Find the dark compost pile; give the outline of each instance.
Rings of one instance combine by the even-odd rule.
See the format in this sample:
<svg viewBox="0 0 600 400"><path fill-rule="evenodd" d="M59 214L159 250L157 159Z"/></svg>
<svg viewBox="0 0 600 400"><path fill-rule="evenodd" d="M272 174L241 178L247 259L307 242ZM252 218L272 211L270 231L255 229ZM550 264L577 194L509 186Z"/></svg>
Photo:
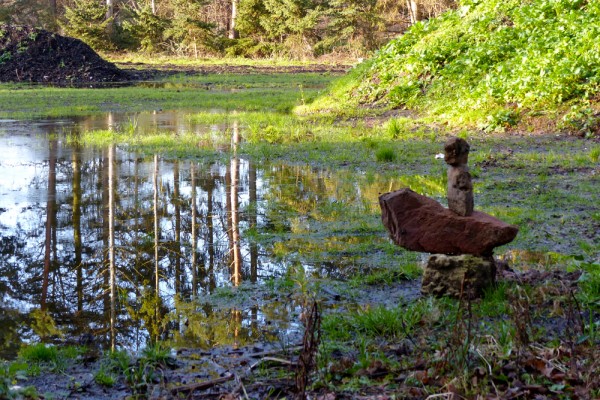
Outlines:
<svg viewBox="0 0 600 400"><path fill-rule="evenodd" d="M32 82L77 85L86 85L90 83L127 81L130 77L128 73L119 69L113 64L103 59L91 48L81 40L64 36L41 29L26 26L0 25L0 82Z"/></svg>

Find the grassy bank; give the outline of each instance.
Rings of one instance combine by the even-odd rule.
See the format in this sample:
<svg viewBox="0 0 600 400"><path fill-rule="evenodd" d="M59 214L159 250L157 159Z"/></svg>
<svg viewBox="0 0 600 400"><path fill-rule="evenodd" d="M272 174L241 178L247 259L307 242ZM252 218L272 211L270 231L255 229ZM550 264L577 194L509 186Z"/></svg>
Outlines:
<svg viewBox="0 0 600 400"><path fill-rule="evenodd" d="M408 108L427 120L459 126L470 126L488 130L505 130L519 125L525 130L567 129L590 135L598 130L597 101L600 79L600 49L596 39L599 35L600 9L597 2L533 0L528 2L495 0L489 1L461 1L457 9L412 27L406 34L385 46L371 59L358 66L351 74L338 82L331 92L299 112L334 110L338 112L363 106L389 108Z"/></svg>

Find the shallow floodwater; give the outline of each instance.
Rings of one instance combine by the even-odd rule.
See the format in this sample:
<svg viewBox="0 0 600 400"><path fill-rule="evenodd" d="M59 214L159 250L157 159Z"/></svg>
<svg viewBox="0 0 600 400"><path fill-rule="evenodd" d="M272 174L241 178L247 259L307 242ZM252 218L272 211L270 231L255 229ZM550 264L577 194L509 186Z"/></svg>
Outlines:
<svg viewBox="0 0 600 400"><path fill-rule="evenodd" d="M350 186L354 193L337 193L326 183L336 179L334 173L301 166L256 164L234 156L226 163L163 159L159 156L137 154L115 146L101 149L72 144L68 137L90 129L112 129L135 119L138 129L180 131L220 129L214 126L192 126L183 112L157 112L133 115L114 114L85 118L30 121L0 120L0 309L0 357L12 357L22 343L38 339L66 341L92 337L107 348L111 343L134 350L144 347L148 339L170 338L186 345L209 347L215 344L241 344L254 341L273 340L300 332L297 315L299 305L292 301L252 302L257 293L240 291L250 305L242 309L215 310L198 300L208 295L219 295L219 288L268 283L285 274L290 266L285 257L275 256L254 239L261 229L280 230L291 229L290 225L272 204L286 196L308 202L363 202L360 187ZM324 263L335 268L337 261L324 259Z"/></svg>

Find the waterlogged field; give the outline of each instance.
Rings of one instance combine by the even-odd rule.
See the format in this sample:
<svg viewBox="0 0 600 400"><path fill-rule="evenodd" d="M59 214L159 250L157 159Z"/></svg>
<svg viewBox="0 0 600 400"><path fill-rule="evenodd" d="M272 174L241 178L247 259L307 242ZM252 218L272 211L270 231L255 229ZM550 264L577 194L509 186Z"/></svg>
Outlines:
<svg viewBox="0 0 600 400"><path fill-rule="evenodd" d="M505 136L466 131L458 133L470 142L476 208L519 226L517 240L496 250L496 257L507 264L498 272L499 284L481 300L471 301L420 297L421 264L428 256L405 251L390 242L380 220L378 194L406 186L444 203L446 164L437 157L448 134L396 114L377 115L364 110L350 115L295 115L294 107L309 103L333 78L328 74L237 75L178 76L135 87L92 89L48 88L0 85L0 144L5 155L0 161L0 242L3 356L11 361L2 372L9 380L23 374L26 390L87 397L190 393L198 398L245 393L248 398L281 398L293 395L304 378L314 392L339 398L381 395L415 398L453 392L468 398L478 394L593 398L600 395L597 381L600 316L600 146L597 141L555 135ZM294 368L299 353L316 355L316 362L303 376ZM301 338L308 324L321 341L311 347ZM14 394L20 390L0 385L0 389ZM86 367L94 378L80 378ZM86 360L88 367L67 360Z"/></svg>

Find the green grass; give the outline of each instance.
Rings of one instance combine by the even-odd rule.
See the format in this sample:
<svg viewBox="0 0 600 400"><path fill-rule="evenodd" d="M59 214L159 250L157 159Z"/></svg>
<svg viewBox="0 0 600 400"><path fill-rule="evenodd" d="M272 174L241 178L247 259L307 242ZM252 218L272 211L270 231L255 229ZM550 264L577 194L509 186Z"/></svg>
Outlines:
<svg viewBox="0 0 600 400"><path fill-rule="evenodd" d="M289 73L278 73L273 73L230 74L202 74L194 75L180 74L168 77L163 80L165 84L184 85L203 85L207 88L220 89L241 89L274 88L286 88L301 91L307 88L316 89L323 89L335 78L335 74L325 73L318 73L304 72L291 74Z"/></svg>
<svg viewBox="0 0 600 400"><path fill-rule="evenodd" d="M289 112L297 105L309 101L317 95L319 89L333 78L327 75L307 73L297 74L275 74L271 82L266 75L209 75L192 78L178 76L169 78L170 81L146 87L136 86L91 89L81 88L60 88L19 84L0 84L0 118L30 118L71 116L97 114L108 112L131 112L158 109L204 110L239 111L264 111ZM242 88L251 90L238 90Z"/></svg>
<svg viewBox="0 0 600 400"><path fill-rule="evenodd" d="M26 361L31 362L55 362L58 358L59 353L56 347L52 346L47 346L42 343L32 345L23 347L19 352L19 357Z"/></svg>
<svg viewBox="0 0 600 400"><path fill-rule="evenodd" d="M168 64L182 66L239 66L237 65L246 66L284 67L297 66L309 66L318 64L313 61L309 61L295 60L283 57L279 58L273 58L253 59L238 57L194 58L196 57L175 57L171 55L167 55L163 56L154 54L150 56L137 52L135 53L104 53L103 56L112 62L117 63L139 63L162 66ZM320 64L345 65L345 62L341 62L337 61L317 63Z"/></svg>

